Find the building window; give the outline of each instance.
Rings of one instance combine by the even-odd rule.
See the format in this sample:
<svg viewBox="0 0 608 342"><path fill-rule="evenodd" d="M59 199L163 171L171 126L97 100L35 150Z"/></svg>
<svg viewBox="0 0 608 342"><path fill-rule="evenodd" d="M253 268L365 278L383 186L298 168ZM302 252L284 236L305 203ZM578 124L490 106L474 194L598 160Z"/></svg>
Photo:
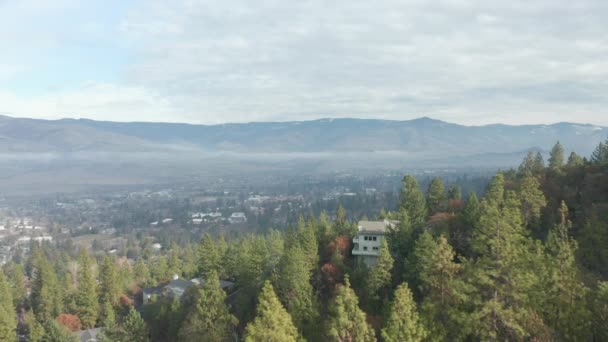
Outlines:
<svg viewBox="0 0 608 342"><path fill-rule="evenodd" d="M367 251L368 249L367 245L366 247L365 245L363 248L364 251Z"/></svg>
<svg viewBox="0 0 608 342"><path fill-rule="evenodd" d="M377 247L373 247L373 250L376 251L380 248Z"/></svg>
<svg viewBox="0 0 608 342"><path fill-rule="evenodd" d="M373 241L376 241L378 239L376 238L378 237L374 236L372 237Z"/></svg>
<svg viewBox="0 0 608 342"><path fill-rule="evenodd" d="M364 236L364 240L367 241L368 240L368 236Z"/></svg>

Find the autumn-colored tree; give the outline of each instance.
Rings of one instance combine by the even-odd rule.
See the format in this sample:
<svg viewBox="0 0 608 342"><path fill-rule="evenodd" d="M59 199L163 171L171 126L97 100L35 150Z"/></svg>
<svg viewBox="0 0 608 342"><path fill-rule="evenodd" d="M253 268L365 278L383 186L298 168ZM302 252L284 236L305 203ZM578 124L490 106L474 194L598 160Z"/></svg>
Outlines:
<svg viewBox="0 0 608 342"><path fill-rule="evenodd" d="M57 323L65 327L71 331L73 332L81 330L82 326L80 320L77 315L65 314L61 314L56 318Z"/></svg>

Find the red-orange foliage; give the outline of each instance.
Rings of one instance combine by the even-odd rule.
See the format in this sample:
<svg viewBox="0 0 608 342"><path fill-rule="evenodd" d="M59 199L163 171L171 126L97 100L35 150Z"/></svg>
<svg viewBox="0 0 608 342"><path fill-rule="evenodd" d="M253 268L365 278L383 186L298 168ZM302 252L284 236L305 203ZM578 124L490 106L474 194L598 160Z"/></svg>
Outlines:
<svg viewBox="0 0 608 342"><path fill-rule="evenodd" d="M56 322L64 326L73 332L78 331L82 328L80 319L75 315L67 314L61 314L57 317Z"/></svg>
<svg viewBox="0 0 608 342"><path fill-rule="evenodd" d="M451 214L446 212L439 212L430 217L429 222L429 224L434 225L444 222L452 218L454 215Z"/></svg>
<svg viewBox="0 0 608 342"><path fill-rule="evenodd" d="M338 236L328 245L327 250L329 256L333 255L336 250L338 250L343 257L347 257L350 251L351 247L351 240L349 236L345 235L341 235L339 236Z"/></svg>
<svg viewBox="0 0 608 342"><path fill-rule="evenodd" d="M120 302L121 306L126 307L124 308L128 307L133 306L133 300L124 294L120 296Z"/></svg>
<svg viewBox="0 0 608 342"><path fill-rule="evenodd" d="M450 211L459 211L463 209L465 205L465 202L461 199L452 199L448 201L448 206Z"/></svg>

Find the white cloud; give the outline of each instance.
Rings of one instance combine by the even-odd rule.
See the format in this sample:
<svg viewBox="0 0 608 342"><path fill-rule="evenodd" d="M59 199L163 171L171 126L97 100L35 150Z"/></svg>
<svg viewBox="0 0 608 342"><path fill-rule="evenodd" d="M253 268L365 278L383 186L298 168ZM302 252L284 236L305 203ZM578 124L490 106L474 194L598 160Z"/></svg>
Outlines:
<svg viewBox="0 0 608 342"><path fill-rule="evenodd" d="M116 27L121 48L127 49L132 58L121 78L103 91L103 98L87 89L36 98L38 112L54 117L79 112L98 119L127 118L112 113L119 112L147 120L182 121L209 123L243 121L309 119L324 117L373 117L393 119L407 119L423 115L468 124L497 122L516 123L576 121L608 125L608 67L604 61L608 48L608 3L601 0L558 2L552 0L492 2L478 0L426 1L383 0L379 1L313 0L294 2L273 0L247 1L140 0L135 2ZM27 114L27 100L12 106ZM88 31L99 32L99 27L91 24ZM43 107L60 102L62 107Z"/></svg>

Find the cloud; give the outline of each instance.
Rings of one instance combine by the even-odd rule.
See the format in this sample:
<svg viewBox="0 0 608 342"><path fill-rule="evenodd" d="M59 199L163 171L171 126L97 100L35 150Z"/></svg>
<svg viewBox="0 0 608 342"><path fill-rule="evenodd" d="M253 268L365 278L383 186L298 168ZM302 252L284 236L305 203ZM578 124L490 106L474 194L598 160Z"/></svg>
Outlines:
<svg viewBox="0 0 608 342"><path fill-rule="evenodd" d="M100 120L115 117L111 112L130 113L133 117L155 120L209 123L268 120L298 120L325 117L369 117L400 119L428 116L465 124L579 121L608 125L608 65L604 60L608 52L608 3L601 0L558 2L549 0L497 2L458 0L431 2L425 1L381 0L372 2L311 0L296 2L235 0L231 1L148 0L133 2L112 25L118 49L123 49L132 57L111 88L129 91L106 91L104 96L118 96L116 100L93 101L87 111ZM90 91L75 89L58 95L45 95L39 103L56 102L51 96L61 96L64 113L80 111L85 96L94 96ZM39 108L43 112L52 113L52 108ZM76 104L70 111L71 96ZM88 25L99 32L98 25Z"/></svg>

